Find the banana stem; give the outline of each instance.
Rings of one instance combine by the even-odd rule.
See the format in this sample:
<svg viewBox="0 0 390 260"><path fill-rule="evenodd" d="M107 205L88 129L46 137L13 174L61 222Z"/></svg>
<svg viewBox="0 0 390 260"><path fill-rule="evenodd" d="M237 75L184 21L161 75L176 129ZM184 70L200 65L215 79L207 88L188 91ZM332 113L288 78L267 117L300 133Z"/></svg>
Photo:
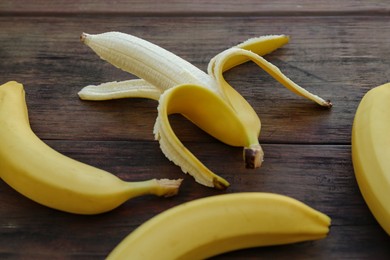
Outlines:
<svg viewBox="0 0 390 260"><path fill-rule="evenodd" d="M151 179L151 180L136 182L129 182L129 195L136 196L144 195L149 194L157 195L158 196L169 197L173 196L177 194L182 181L182 179L173 180L167 179Z"/></svg>
<svg viewBox="0 0 390 260"><path fill-rule="evenodd" d="M253 169L261 167L263 161L264 155L264 153L261 146L258 144L254 144L256 145L252 145L249 147L245 147L244 149L243 156L244 154L245 167L249 169Z"/></svg>

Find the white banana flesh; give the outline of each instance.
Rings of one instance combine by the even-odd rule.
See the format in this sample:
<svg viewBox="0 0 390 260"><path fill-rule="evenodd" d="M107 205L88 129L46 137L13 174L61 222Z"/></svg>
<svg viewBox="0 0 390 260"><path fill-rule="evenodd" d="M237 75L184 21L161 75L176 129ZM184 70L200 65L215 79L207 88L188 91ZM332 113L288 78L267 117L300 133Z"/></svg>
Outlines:
<svg viewBox="0 0 390 260"><path fill-rule="evenodd" d="M84 43L97 53L100 57L118 68L135 75L145 80L151 84L163 90L185 83L198 84L209 83L209 76L204 72L185 60L162 48L150 42L131 35L118 32L109 32L95 35L83 33L81 39Z"/></svg>
<svg viewBox="0 0 390 260"><path fill-rule="evenodd" d="M291 197L270 193L251 192L219 195L195 200L177 206L163 212L144 223L120 242L108 256L108 260L137 259L149 260L156 259L164 260L177 259L205 259L220 254L240 249L263 246L272 246L321 239L327 236L331 220L328 216Z"/></svg>
<svg viewBox="0 0 390 260"><path fill-rule="evenodd" d="M40 204L62 211L79 214L97 214L109 211L119 206L129 199L143 195L152 194L159 196L174 196L177 192L182 180L154 179L137 182L126 182L108 172L72 159L54 150L37 137L30 127L24 89L22 85L16 82L9 82L0 86L0 178L18 192Z"/></svg>
<svg viewBox="0 0 390 260"><path fill-rule="evenodd" d="M80 98L86 100L100 100L118 98L136 97L157 99L158 94L159 107L154 132L164 154L184 171L193 176L197 182L207 186L215 187L215 174L197 160L187 148L183 154L182 144L178 141L173 131L161 133L162 129L168 124L167 115L162 115L168 110L163 107L176 102L176 99L165 100L169 95L163 95L167 90L174 92L178 88L198 86L209 90L208 95L217 96L226 102L222 106L229 105L232 109L231 120L238 123L240 127L236 127L239 131L234 133L237 138L231 139L230 129L226 129L215 134L210 133L220 121L215 119L219 117L216 113L205 114L202 123L202 129L224 143L245 148L243 155L246 168L257 168L261 166L264 154L258 140L261 128L261 122L256 112L248 102L232 87L225 80L223 75L225 71L250 60L258 65L282 84L293 92L326 107L331 107L331 103L309 92L296 84L288 78L276 67L261 57L279 48L288 42L289 38L284 35L272 35L253 38L222 52L211 59L208 68L208 73L204 72L185 60L166 50L154 44L131 35L117 32L107 32L102 34L94 35L84 33L80 39L102 58L115 66L140 78L122 82L105 83L95 86L88 86L82 89L79 93ZM175 112L180 113L190 104L184 104ZM141 81L139 92L137 90L137 86ZM191 95L188 91L185 95ZM192 102L192 106L197 105Z"/></svg>
<svg viewBox="0 0 390 260"><path fill-rule="evenodd" d="M134 79L132 80L128 80L117 82L118 81L104 83L97 86L95 85L90 85L83 88L83 91L79 91L79 98L86 100L92 100L96 101L113 99L124 98L132 98L134 97L151 99L158 100L163 92L161 89L154 86L142 79Z"/></svg>

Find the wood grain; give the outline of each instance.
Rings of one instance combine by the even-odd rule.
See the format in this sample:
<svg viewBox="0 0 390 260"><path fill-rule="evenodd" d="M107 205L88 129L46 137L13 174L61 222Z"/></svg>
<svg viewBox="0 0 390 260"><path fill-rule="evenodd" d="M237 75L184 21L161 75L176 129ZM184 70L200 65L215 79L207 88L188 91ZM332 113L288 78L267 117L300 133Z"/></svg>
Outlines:
<svg viewBox="0 0 390 260"><path fill-rule="evenodd" d="M257 191L276 192L294 197L330 215L332 222L331 232L328 238L319 241L275 248L247 250L226 255L227 260L242 256L255 258L259 255L282 258L286 255L313 257L330 256L341 257L370 257L373 249L380 256L389 252L388 237L376 223L362 200L354 179L350 162L350 146L325 145L320 153L317 145L265 145L264 148L268 155L264 167L259 170L249 172L242 167L239 149L227 148L222 144L207 144L195 142L188 145L198 156L216 172L228 179L232 185L226 192ZM168 199L149 197L137 198L129 201L114 211L99 216L79 216L60 212L43 207L23 197L1 182L0 198L1 222L0 236L5 243L0 243L0 256L14 258L26 256L33 258L56 256L63 258L102 258L125 236L146 220L164 210L183 202L202 197L225 193L206 188L195 183L187 175L179 196ZM110 171L126 180L133 181L157 177L162 178L167 177L171 178L184 177L178 168L168 163L167 159L160 153L157 142L142 142L93 141L87 142L65 141L48 141L49 145L67 155L77 159ZM222 165L213 163L222 153L226 162ZM145 161L139 150L151 155ZM17 249L17 245L27 245L22 252ZM363 241L368 250L363 249L360 245ZM224 255L216 259L225 259Z"/></svg>
<svg viewBox="0 0 390 260"><path fill-rule="evenodd" d="M111 30L118 30L137 35L163 46L206 70L208 61L219 52L250 37L268 34L286 34L291 36L291 42L283 48L265 57L271 62L278 66L286 75L310 91L332 101L334 106L329 112L291 93L253 64L245 64L228 72L226 76L231 84L245 96L261 117L263 125L261 140L267 142L349 143L352 119L359 100L368 89L388 81L390 57L388 45L390 41L390 28L387 17L364 18L360 17L342 18L317 17L289 18L213 18L137 18L119 17L115 19L107 18L0 18L2 25L8 30L0 32L2 41L0 69L3 73L3 82L14 78L25 83L34 131L43 139L143 139L150 140L154 137L151 133L156 115L156 102L145 100L124 100L101 103L80 101L76 93L85 85L130 78L134 76L117 69L101 60L77 39L82 31L94 33ZM190 139L199 137L192 134L192 129L184 135ZM197 24L196 34L193 33L193 24ZM115 128L111 127L114 122L120 124ZM71 112L73 120L66 119ZM57 131L47 130L46 125ZM89 131L97 127L99 131Z"/></svg>
<svg viewBox="0 0 390 260"><path fill-rule="evenodd" d="M354 176L350 152L350 135L354 114L361 98L371 88L390 81L390 41L389 4L385 1L342 0L316 1L249 1L114 1L29 1L0 1L0 84L12 79L22 82L25 86L31 124L38 136L55 149L73 158L109 171L123 179L133 181L155 178L185 178L179 196L167 199L148 196L131 200L112 212L95 216L78 216L49 209L26 199L0 180L0 259L102 259L128 234L148 219L169 208L194 199L224 193L247 191L265 191L289 195L329 215L333 219L329 237L319 241L284 246L249 249L221 255L213 259L256 259L261 258L286 259L388 259L390 255L389 238L377 223L368 209L360 193ZM112 30L126 32L153 42L177 54L205 70L210 59L219 52L251 37L270 34L288 34L292 42L264 58L277 66L295 82L326 99L332 100L334 108L327 110L291 93L252 63L244 64L227 72L225 76L232 85L248 99L262 120L261 142L266 153L263 168L251 171L243 167L241 148L230 147L215 140L179 115L172 115L170 119L175 131L184 144L211 169L232 183L228 190L221 192L196 184L190 176L185 175L162 154L152 132L156 114L157 101L141 99L128 99L99 102L80 101L76 93L85 85L135 77L119 70L101 60L78 40L81 32L98 33Z"/></svg>
<svg viewBox="0 0 390 260"><path fill-rule="evenodd" d="M293 1L283 0L264 0L260 1L252 0L243 0L239 1L229 0L222 1L216 0L202 0L198 1L184 0L173 0L163 1L145 0L141 1L137 0L128 1L122 0L118 0L114 2L106 1L97 1L91 0L75 1L57 0L53 1L41 0L30 1L26 0L14 0L0 2L0 12L7 14L36 14L40 15L67 14L91 13L108 14L114 14L123 13L136 16L161 15L196 15L200 16L215 15L235 15L245 13L251 15L302 15L307 14L324 15L341 14L345 15L350 14L354 15L359 14L377 14L389 15L390 9L387 0L372 1L358 0L351 1L349 0L321 0L313 2L306 0Z"/></svg>

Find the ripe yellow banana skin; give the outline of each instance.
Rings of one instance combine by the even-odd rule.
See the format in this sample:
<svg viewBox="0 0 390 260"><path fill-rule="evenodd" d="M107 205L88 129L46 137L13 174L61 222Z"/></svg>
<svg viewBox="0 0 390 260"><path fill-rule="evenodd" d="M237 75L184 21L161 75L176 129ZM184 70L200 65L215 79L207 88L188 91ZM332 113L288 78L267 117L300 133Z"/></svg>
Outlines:
<svg viewBox="0 0 390 260"><path fill-rule="evenodd" d="M383 229L390 235L390 133L390 82L372 89L365 94L360 103L357 109L353 124L352 133L352 159L356 178L361 192L369 208Z"/></svg>
<svg viewBox="0 0 390 260"><path fill-rule="evenodd" d="M111 260L128 259L141 259L145 260L154 259L203 259L223 253L235 250L253 247L279 245L324 238L329 233L330 217L292 198L272 193L249 192L247 193L236 193L213 196L188 202L170 209L156 216L143 224L123 240L109 255L107 259Z"/></svg>
<svg viewBox="0 0 390 260"><path fill-rule="evenodd" d="M258 131L250 136L250 130L246 129L239 116L232 107L227 104L222 98L211 91L200 86L194 85L182 85L164 93L165 97L162 101L165 102L160 106L166 109L164 114L169 115L175 113L180 113L199 127L204 130L212 136L221 136L225 139L227 144L234 146L248 146L257 141ZM242 135L238 135L235 133L243 133ZM229 132L225 130L229 128ZM169 122L164 123L169 124Z"/></svg>
<svg viewBox="0 0 390 260"><path fill-rule="evenodd" d="M30 127L23 85L13 81L0 86L0 176L6 183L25 196L43 205L67 212L81 214L97 214L112 210L131 198L148 194L154 194L160 196L171 196L177 193L181 180L158 180L154 179L140 182L125 182L112 174L68 157L54 150L37 137Z"/></svg>
<svg viewBox="0 0 390 260"><path fill-rule="evenodd" d="M160 140L160 146L165 155L176 164L180 166L183 172L191 174L195 179L199 183L206 186L222 189L226 188L230 185L226 180L212 172L199 161L180 141L174 133L168 118L169 114L179 113L213 136L222 136L230 142L227 144L238 146L244 144L248 146L257 141L257 133L253 134L246 129L236 112L218 95L208 89L201 86L193 85L181 85L165 91L160 99L158 110L158 117L156 121L155 129L156 139ZM251 135L252 139L245 138ZM244 133L239 135L238 133Z"/></svg>

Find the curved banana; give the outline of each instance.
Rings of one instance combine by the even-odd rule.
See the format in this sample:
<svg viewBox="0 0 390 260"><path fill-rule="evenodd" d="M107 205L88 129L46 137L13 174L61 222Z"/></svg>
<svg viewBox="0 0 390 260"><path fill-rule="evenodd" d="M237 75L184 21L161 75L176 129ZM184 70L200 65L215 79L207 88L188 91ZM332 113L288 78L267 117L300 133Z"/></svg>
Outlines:
<svg viewBox="0 0 390 260"><path fill-rule="evenodd" d="M150 194L161 196L171 196L177 193L181 180L158 180L154 179L140 182L126 182L107 172L80 162L65 156L52 149L36 136L30 128L24 89L22 85L13 81L0 86L0 176L6 183L25 196L43 205L66 212L82 214L97 214L112 210L131 198L143 195Z"/></svg>
<svg viewBox="0 0 390 260"><path fill-rule="evenodd" d="M357 109L353 124L352 133L352 159L356 178L361 192L369 208L383 229L390 235L390 206L389 202L390 194L390 107L390 82L372 89L368 91L362 99Z"/></svg>
<svg viewBox="0 0 390 260"><path fill-rule="evenodd" d="M218 95L226 104L221 106L230 106L234 112L234 122L239 122L239 132L235 132L233 136L241 136L230 140L232 134L229 128L222 129L215 133L211 132L221 120L213 120L205 119L202 129L224 143L236 146L244 147L244 159L246 168L256 168L261 166L264 154L258 139L261 127L260 119L249 103L233 88L225 80L223 75L225 71L250 60L252 60L286 87L297 94L314 101L323 106L330 107L331 103L303 89L289 79L276 67L260 56L270 53L288 42L289 38L284 35L272 35L250 39L217 55L210 61L207 74L190 63L162 48L149 42L130 35L117 32L108 32L96 35L84 34L80 37L84 43L90 47L103 59L111 63L115 66L135 75L143 79L106 83L96 86L87 86L79 92L80 99L93 100L99 100L129 97L145 97L159 100L159 104L176 103L176 99L170 98L168 102L163 100L169 96L161 94L167 90L182 85L192 86L197 85L209 90L207 95ZM199 165L199 163L188 150L177 158L180 153L179 146L173 146L168 149L166 143L175 143L177 139L173 131L158 134L162 125L167 124L169 120L159 121L166 116L158 115L154 130L155 136L159 137L160 145L165 155L192 175L200 177L199 172L207 173L207 183L215 183L214 175L209 170L195 171L193 167L188 167L184 165ZM213 112L213 116L218 116L218 112ZM195 102L191 102L191 106L196 106ZM159 113L166 110L159 108ZM227 116L225 120L231 120Z"/></svg>
<svg viewBox="0 0 390 260"><path fill-rule="evenodd" d="M253 247L279 245L324 238L329 233L330 217L290 197L271 193L251 192L253 193L237 193L220 195L199 199L177 206L159 214L143 224L125 238L117 246L108 256L107 260L134 259L168 259L203 259L223 253L235 250Z"/></svg>

